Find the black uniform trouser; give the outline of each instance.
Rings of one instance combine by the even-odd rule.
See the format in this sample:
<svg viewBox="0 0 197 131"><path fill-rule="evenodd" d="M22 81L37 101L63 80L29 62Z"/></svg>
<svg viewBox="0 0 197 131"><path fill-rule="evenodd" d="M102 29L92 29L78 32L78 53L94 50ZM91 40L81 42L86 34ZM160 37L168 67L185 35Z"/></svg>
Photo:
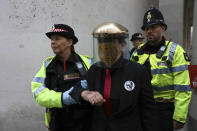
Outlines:
<svg viewBox="0 0 197 131"><path fill-rule="evenodd" d="M173 131L173 119L174 107L174 103L170 102L166 103L156 102L157 108L158 106L158 112L159 120L158 124L159 122L160 131Z"/></svg>

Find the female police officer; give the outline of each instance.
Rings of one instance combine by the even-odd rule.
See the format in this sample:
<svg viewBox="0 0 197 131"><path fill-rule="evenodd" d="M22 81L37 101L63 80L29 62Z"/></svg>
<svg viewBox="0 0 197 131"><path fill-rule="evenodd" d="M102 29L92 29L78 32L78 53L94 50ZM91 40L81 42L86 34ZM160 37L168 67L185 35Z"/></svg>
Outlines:
<svg viewBox="0 0 197 131"><path fill-rule="evenodd" d="M74 90L69 94L78 102L80 102L82 97L85 101L89 101L93 105L98 105L93 107L93 111L92 118L90 125L90 130L93 131L135 131L157 131L157 115L155 111L155 108L153 96L149 78L144 68L138 64L132 62L128 60L129 55L129 51L127 47L128 39L128 30L120 24L114 23L105 23L101 25L94 29L93 35L95 44L94 46L96 49L94 54L98 54L96 57L94 56L96 64L92 65L88 72L86 80L82 80L87 82L87 85L81 82L75 86ZM88 84L89 91L84 89ZM97 62L97 60L101 60Z"/></svg>
<svg viewBox="0 0 197 131"><path fill-rule="evenodd" d="M73 30L70 26L62 24L55 24L51 32L45 33L51 40L51 47L56 56L49 57L44 60L42 66L40 70L33 79L31 84L32 86L32 92L36 100L41 106L46 107L45 122L50 131L88 131L86 122L88 110L87 111L86 106L82 105L74 104L76 102L67 94L72 90L72 86L79 81L85 75L86 71L90 66L89 60L85 57L76 53L73 48L73 45L79 41L75 35Z"/></svg>

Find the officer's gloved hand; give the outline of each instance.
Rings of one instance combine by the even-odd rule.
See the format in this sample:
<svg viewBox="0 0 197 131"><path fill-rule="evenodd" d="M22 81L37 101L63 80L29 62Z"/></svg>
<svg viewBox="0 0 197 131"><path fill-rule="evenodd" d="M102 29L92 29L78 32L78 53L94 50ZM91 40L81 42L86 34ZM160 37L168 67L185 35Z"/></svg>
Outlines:
<svg viewBox="0 0 197 131"><path fill-rule="evenodd" d="M184 127L184 123L183 123L173 120L173 128L176 130L180 129Z"/></svg>
<svg viewBox="0 0 197 131"><path fill-rule="evenodd" d="M102 95L98 92L96 91L91 91L85 90L81 93L81 97L85 100L89 102L93 105L97 105L98 106L102 105L105 101L105 100Z"/></svg>
<svg viewBox="0 0 197 131"><path fill-rule="evenodd" d="M62 96L62 101L64 105L69 105L78 103L68 94L73 90L73 87L63 93Z"/></svg>

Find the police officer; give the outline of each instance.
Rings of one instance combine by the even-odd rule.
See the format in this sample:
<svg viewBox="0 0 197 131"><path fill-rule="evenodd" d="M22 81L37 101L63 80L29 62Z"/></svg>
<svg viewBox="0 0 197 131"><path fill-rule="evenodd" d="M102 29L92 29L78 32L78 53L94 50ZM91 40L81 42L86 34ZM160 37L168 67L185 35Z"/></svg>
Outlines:
<svg viewBox="0 0 197 131"><path fill-rule="evenodd" d="M143 22L142 29L146 35L147 41L140 49L138 49L131 59L136 62L146 66L149 70L150 74L150 78L152 78L151 82L154 92L154 97L159 110L159 115L160 131L173 131L173 128L178 129L183 128L187 118L188 108L190 101L192 92L191 92L188 68L189 61L187 55L183 49L180 45L173 42L174 41L165 40L163 33L167 30L167 25L165 24L163 16L159 10L154 8L151 8L145 13Z"/></svg>
<svg viewBox="0 0 197 131"><path fill-rule="evenodd" d="M88 110L85 105L79 105L70 97L69 92L73 89L72 86L80 80L85 74L87 70L90 66L90 62L88 58L84 56L77 54L74 50L74 46L78 41L77 37L75 36L74 31L70 26L63 24L55 24L50 32L46 33L47 37L51 40L51 47L55 55L56 56L49 57L44 60L41 68L38 72L33 79L31 84L32 88L32 92L34 97L38 104L46 108L45 118L45 122L50 131L87 131L88 129L87 121L88 117Z"/></svg>
<svg viewBox="0 0 197 131"><path fill-rule="evenodd" d="M141 33L135 33L131 36L133 37L129 40L132 42L133 47L130 52L131 57L133 53L138 47L138 46L142 44L143 42L144 37L143 36Z"/></svg>
<svg viewBox="0 0 197 131"><path fill-rule="evenodd" d="M85 100L90 102L93 105L98 105L93 107L93 112L91 121L90 126L91 131L132 131L158 131L157 126L157 117L156 110L149 78L146 74L145 69L141 65L132 62L127 59L127 53L129 53L128 46L128 38L129 34L127 29L121 25L117 23L105 23L96 27L93 33L95 51L96 51L94 58L96 63L92 65L88 72L86 80L87 84L79 84L74 86L74 90L69 94L78 102L80 103L81 97ZM88 84L89 91L84 89Z"/></svg>

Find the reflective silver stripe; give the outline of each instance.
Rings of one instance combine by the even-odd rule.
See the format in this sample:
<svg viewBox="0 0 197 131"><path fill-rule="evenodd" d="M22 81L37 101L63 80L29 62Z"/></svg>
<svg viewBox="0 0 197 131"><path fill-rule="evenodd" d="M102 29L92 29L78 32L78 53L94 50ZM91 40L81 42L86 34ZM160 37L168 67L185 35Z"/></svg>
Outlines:
<svg viewBox="0 0 197 131"><path fill-rule="evenodd" d="M170 67L166 68L156 69L151 70L152 75L161 74L165 74L177 72L181 71L188 70L188 65L180 65L182 66L174 67Z"/></svg>
<svg viewBox="0 0 197 131"><path fill-rule="evenodd" d="M181 65L177 67L172 67L172 71L173 73L176 72L187 70L188 70L188 65Z"/></svg>
<svg viewBox="0 0 197 131"><path fill-rule="evenodd" d="M170 90L183 91L191 91L191 89L189 85L168 85L170 86L158 87L153 86L153 89L157 91L166 91Z"/></svg>
<svg viewBox="0 0 197 131"><path fill-rule="evenodd" d="M93 62L91 58L88 58L88 60L91 66L93 63Z"/></svg>
<svg viewBox="0 0 197 131"><path fill-rule="evenodd" d="M85 80L81 80L81 84L82 88L87 89L87 81Z"/></svg>
<svg viewBox="0 0 197 131"><path fill-rule="evenodd" d="M192 91L192 88L191 90L190 85L174 85L174 90L181 91Z"/></svg>
<svg viewBox="0 0 197 131"><path fill-rule="evenodd" d="M164 68L160 69L157 69L151 70L152 75L159 74L164 74L171 73L170 68Z"/></svg>
<svg viewBox="0 0 197 131"><path fill-rule="evenodd" d="M176 43L172 43L172 44L169 51L169 59L168 59L171 63L173 60L173 58L176 50L177 44Z"/></svg>
<svg viewBox="0 0 197 131"><path fill-rule="evenodd" d="M38 93L39 93L46 88L48 88L44 85L41 85L34 93L34 97L35 99Z"/></svg>
<svg viewBox="0 0 197 131"><path fill-rule="evenodd" d="M44 64L45 68L46 68L48 64L51 60L51 59L47 60L46 60Z"/></svg>
<svg viewBox="0 0 197 131"><path fill-rule="evenodd" d="M153 86L153 89L157 91L163 91L174 90L174 86L173 85L171 86L159 87L157 87Z"/></svg>
<svg viewBox="0 0 197 131"><path fill-rule="evenodd" d="M32 82L36 82L44 84L45 78L43 77L34 77L32 81Z"/></svg>

